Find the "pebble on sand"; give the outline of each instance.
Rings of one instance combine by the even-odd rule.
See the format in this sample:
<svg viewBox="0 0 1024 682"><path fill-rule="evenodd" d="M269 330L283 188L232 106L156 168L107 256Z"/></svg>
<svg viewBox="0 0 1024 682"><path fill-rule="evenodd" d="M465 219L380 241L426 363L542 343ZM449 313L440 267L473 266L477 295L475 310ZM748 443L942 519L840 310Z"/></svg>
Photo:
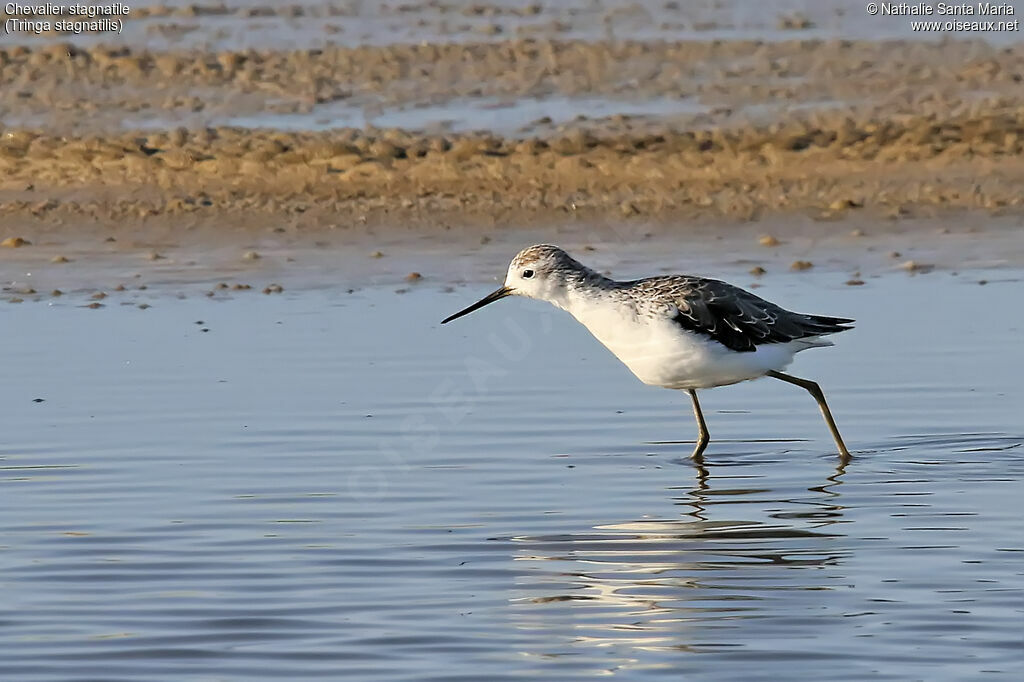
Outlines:
<svg viewBox="0 0 1024 682"><path fill-rule="evenodd" d="M841 199L834 201L829 205L829 209L833 211L841 211L846 209L863 207L863 202L850 199Z"/></svg>
<svg viewBox="0 0 1024 682"><path fill-rule="evenodd" d="M813 263L810 261L802 260L798 260L791 263L790 269L794 271L802 271L807 270L813 268Z"/></svg>
<svg viewBox="0 0 1024 682"><path fill-rule="evenodd" d="M62 255L58 255L51 258L51 263L60 264L69 263L70 259Z"/></svg>
<svg viewBox="0 0 1024 682"><path fill-rule="evenodd" d="M252 261L259 260L262 256L258 252L250 250L243 254L242 259L246 261Z"/></svg>
<svg viewBox="0 0 1024 682"><path fill-rule="evenodd" d="M262 293L267 294L279 293L283 292L283 287L278 284L274 283L269 285L263 289Z"/></svg>
<svg viewBox="0 0 1024 682"><path fill-rule="evenodd" d="M815 24L811 20L801 13L796 13L789 15L780 15L777 22L777 28L780 30L804 30L814 28Z"/></svg>
<svg viewBox="0 0 1024 682"><path fill-rule="evenodd" d="M21 237L8 237L1 241L0 242L0 247L15 248L31 245L31 242Z"/></svg>
<svg viewBox="0 0 1024 682"><path fill-rule="evenodd" d="M409 282L413 282L418 281L422 279L421 273L417 272L411 272L404 278Z"/></svg>
<svg viewBox="0 0 1024 682"><path fill-rule="evenodd" d="M759 266L754 266L749 272L751 275L759 277L764 275L767 271L763 267Z"/></svg>
<svg viewBox="0 0 1024 682"><path fill-rule="evenodd" d="M913 260L909 260L901 264L901 269L914 273L915 272L927 272L933 269L934 265L919 263Z"/></svg>
<svg viewBox="0 0 1024 682"><path fill-rule="evenodd" d="M780 245L781 242L776 238L772 235L765 235L759 238L759 245L766 247L774 247Z"/></svg>

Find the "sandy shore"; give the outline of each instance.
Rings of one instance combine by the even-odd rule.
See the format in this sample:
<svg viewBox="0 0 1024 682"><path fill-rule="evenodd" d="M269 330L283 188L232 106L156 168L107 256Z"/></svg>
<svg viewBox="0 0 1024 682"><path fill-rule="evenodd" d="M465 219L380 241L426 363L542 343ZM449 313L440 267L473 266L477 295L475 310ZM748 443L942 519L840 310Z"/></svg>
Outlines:
<svg viewBox="0 0 1024 682"><path fill-rule="evenodd" d="M341 221L506 222L554 218L577 212L632 218L718 216L733 220L755 220L767 212L798 212L826 218L856 209L897 217L948 210L1020 211L1024 109L1020 97L1024 47L998 48L969 42L948 44L837 42L590 43L516 40L496 43L340 48L297 52L159 53L110 48L17 47L0 52L0 82L6 121L32 120L35 126L6 125L0 145L0 189L4 216L110 219L143 224L150 215L263 210L293 219L315 207ZM515 132L424 132L406 129L337 129L307 132L197 125L233 113L260 110L273 98L278 108L308 109L340 99L366 106L490 96L537 97L553 93L643 98L696 98L701 110L646 116L579 117L559 125L542 120Z"/></svg>
<svg viewBox="0 0 1024 682"><path fill-rule="evenodd" d="M1021 222L1024 179L1024 46L1000 47L976 41L750 40L665 41L501 38L489 40L286 50L155 50L123 46L19 45L0 50L0 240L31 243L32 249L0 248L0 263L17 270L27 263L113 251L159 260L167 248L223 249L229 264L248 249L318 248L342 232L360 254L373 253L384 234L405 240L409 230L444 241L459 228L471 244L498 231L567 229L577 243L605 225L618 234L686 235L689 239L738 234L813 235L904 233L917 224L928 234L966 229L1006 233ZM425 110L443 118L424 126L374 127L371 121L399 114L413 121ZM514 126L507 123L525 102L550 114ZM357 114L366 120L362 127L338 127L332 123Z"/></svg>
<svg viewBox="0 0 1024 682"><path fill-rule="evenodd" d="M81 217L143 222L150 215L257 210L298 217L316 206L333 221L413 222L456 221L513 222L575 213L676 218L710 216L756 221L764 212L802 212L825 218L856 209L892 217L947 210L1019 211L1022 205L1024 110L1017 112L965 114L938 123L930 116L855 119L821 116L816 123L791 122L774 126L694 131L571 130L555 138L513 139L491 135L433 136L402 131L299 133L263 132L223 128L186 132L68 137L9 130L0 149L4 215Z"/></svg>

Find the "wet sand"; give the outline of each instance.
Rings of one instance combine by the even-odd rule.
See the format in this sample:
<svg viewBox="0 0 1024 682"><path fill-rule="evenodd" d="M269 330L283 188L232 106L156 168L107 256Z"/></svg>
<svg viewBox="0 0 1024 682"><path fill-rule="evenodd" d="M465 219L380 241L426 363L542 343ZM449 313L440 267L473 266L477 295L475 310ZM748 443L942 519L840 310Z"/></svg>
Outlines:
<svg viewBox="0 0 1024 682"><path fill-rule="evenodd" d="M170 297L210 297L216 300L333 288L347 295L369 287L384 287L398 295L424 289L451 292L503 277L509 258L529 243L555 242L583 261L614 277L626 279L667 272L690 273L723 278L751 288L823 274L832 284L871 289L885 276L955 278L976 283L999 280L1024 264L1024 240L1020 239L1021 220L1018 216L982 217L965 213L930 218L879 221L857 213L828 223L805 217L728 224L716 219L690 223L578 219L554 223L432 228L420 226L346 226L336 222L317 230L295 225L286 228L271 216L249 214L244 225L228 227L212 216L183 222L173 217L154 217L145 231L98 221L80 224L70 233L65 223L48 228L39 220L29 229L20 224L24 237L0 243L0 302L58 302L102 308L122 305L157 306Z"/></svg>
<svg viewBox="0 0 1024 682"><path fill-rule="evenodd" d="M0 154L0 222L6 238L18 224L41 224L74 232L83 221L145 230L157 217L222 224L228 231L273 222L309 229L356 225L509 225L583 218L660 221L719 219L726 225L778 215L806 215L825 222L857 211L879 218L927 217L957 211L1018 215L1022 207L1024 124L1020 79L1024 49L975 42L760 41L662 42L517 40L495 42L339 47L297 51L154 51L128 47L20 46L0 51L0 104L4 112ZM412 119L424 104L452 117L431 129L330 127L349 113L404 111ZM503 108L550 100L553 115L509 131L493 124ZM653 114L585 116L598 100L610 111L629 100L634 112L647 101ZM227 125L241 117L251 126ZM317 108L334 106L320 119Z"/></svg>
<svg viewBox="0 0 1024 682"><path fill-rule="evenodd" d="M559 241L571 248L617 249L635 244L649 257L673 253L672 269L700 272L736 257L776 271L798 261L825 264L852 280L911 261L953 270L975 262L1018 263L1024 180L1024 46L992 36L937 40L883 31L835 3L822 3L804 17L780 1L755 14L724 2L706 6L640 2L613 11L595 3L484 3L260 7L154 6L133 8L123 35L20 36L0 49L0 279L9 298L40 298L53 289L94 294L122 287L172 285L215 295L234 285L312 287L333 283L402 282L413 271L442 286L487 276L527 241ZM455 265L432 258L449 253L469 254L484 266ZM263 25L291 41L246 42ZM781 243L773 252L756 246L765 234Z"/></svg>

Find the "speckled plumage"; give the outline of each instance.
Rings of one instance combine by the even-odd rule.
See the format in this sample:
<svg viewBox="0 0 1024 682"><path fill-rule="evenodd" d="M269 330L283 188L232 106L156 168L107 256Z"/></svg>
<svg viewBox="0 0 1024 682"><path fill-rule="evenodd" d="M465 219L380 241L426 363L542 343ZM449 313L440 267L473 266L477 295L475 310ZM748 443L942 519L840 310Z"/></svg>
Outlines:
<svg viewBox="0 0 1024 682"><path fill-rule="evenodd" d="M780 343L837 333L848 329L853 320L792 312L740 288L718 280L682 275L647 278L630 282L617 283L625 294L635 299L638 306L657 306L659 314L670 314L673 320L686 330L705 335L736 352L752 352L761 344Z"/></svg>
<svg viewBox="0 0 1024 682"><path fill-rule="evenodd" d="M722 281L687 275L666 275L628 281L617 281L606 277L581 264L559 248L551 245L536 245L523 250L513 260L509 270L532 267L545 269L547 275L563 278L575 296L595 296L606 299L617 299L620 308L631 309L637 317L668 318L687 331L706 336L733 351L752 352L761 344L784 343L836 333L850 329L851 319L798 313L787 310L750 292ZM812 345L830 345L823 341Z"/></svg>

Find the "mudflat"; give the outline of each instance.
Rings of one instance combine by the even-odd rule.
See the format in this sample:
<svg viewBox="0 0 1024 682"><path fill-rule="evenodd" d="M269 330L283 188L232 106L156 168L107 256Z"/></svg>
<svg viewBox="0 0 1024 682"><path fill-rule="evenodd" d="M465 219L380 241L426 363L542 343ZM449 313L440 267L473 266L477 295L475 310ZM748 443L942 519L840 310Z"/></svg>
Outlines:
<svg viewBox="0 0 1024 682"><path fill-rule="evenodd" d="M301 50L153 50L143 47L30 44L0 49L0 106L4 112L0 156L0 223L6 233L29 222L63 226L71 232L82 219L142 228L155 216L178 216L183 226L207 216L224 225L264 224L255 213L308 229L339 223L496 224L564 220L568 215L657 220L712 218L732 223L794 212L826 220L860 210L879 217L928 216L967 209L992 214L1019 214L1024 201L1018 189L1024 179L1024 108L1021 101L1024 47L992 45L978 41L753 40L659 41L515 38L497 41L341 46ZM521 116L547 110L553 114L524 122ZM374 121L403 123L379 128Z"/></svg>

